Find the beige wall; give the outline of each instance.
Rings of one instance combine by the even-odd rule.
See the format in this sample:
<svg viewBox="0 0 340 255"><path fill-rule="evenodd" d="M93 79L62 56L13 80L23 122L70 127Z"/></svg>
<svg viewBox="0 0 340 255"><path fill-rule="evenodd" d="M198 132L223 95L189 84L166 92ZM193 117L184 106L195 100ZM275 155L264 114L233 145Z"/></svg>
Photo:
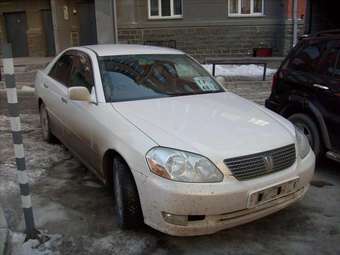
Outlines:
<svg viewBox="0 0 340 255"><path fill-rule="evenodd" d="M24 0L14 0L10 1L0 1L0 37L1 41L6 41L6 34L3 13L17 12L22 11L26 11L27 27L26 31L27 35L27 40L29 56L42 56L46 55L46 41L43 29L42 19L41 12L42 9L49 9L49 0L34 0L30 1Z"/></svg>
<svg viewBox="0 0 340 255"><path fill-rule="evenodd" d="M53 19L53 23L55 39L56 49L56 53L58 53L64 49L73 46L77 46L79 43L79 23L77 3L75 1L67 0L51 0L51 6ZM64 11L65 7L67 8L68 12L68 18Z"/></svg>

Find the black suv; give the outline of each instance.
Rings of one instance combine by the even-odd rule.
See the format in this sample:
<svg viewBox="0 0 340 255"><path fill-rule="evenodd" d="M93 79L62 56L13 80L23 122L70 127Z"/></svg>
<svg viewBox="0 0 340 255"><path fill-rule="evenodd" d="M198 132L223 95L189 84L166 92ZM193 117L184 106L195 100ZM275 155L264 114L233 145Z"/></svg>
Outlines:
<svg viewBox="0 0 340 255"><path fill-rule="evenodd" d="M266 107L282 115L287 118L303 131L308 138L317 158L324 155L332 159L340 162L340 30L330 30L303 37L288 55L273 78L272 92L270 96L266 101Z"/></svg>

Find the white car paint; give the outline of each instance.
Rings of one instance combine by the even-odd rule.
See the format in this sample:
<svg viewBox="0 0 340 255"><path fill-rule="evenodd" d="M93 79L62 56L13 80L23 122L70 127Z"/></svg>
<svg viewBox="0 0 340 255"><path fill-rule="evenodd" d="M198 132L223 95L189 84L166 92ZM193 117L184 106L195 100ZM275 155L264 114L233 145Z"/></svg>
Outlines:
<svg viewBox="0 0 340 255"><path fill-rule="evenodd" d="M112 103L106 104L98 65L97 56L139 54L185 54L177 50L154 47L130 45L98 45L84 47L70 48L87 53L92 62L96 88L93 92L93 103L68 100L66 87L49 77L48 74L55 62L65 51L59 54L43 72L39 72L35 83L37 96L44 102L49 113L64 127L60 128L54 127L53 131L58 133L58 137L92 170L105 182L108 175L104 168L103 160L106 152L111 149L117 151L126 161L135 179L141 203L145 223L163 232L173 235L196 235L209 234L230 227L246 223L277 211L300 199L307 190L314 171L315 157L312 151L302 160L298 155L295 163L287 169L247 181L240 181L233 177L223 160L229 158L257 153L296 143L295 130L291 123L266 109L228 92L208 94ZM184 183L167 180L150 172L145 156L150 149L160 145L167 147L198 153L210 159L225 176L221 183ZM285 199L275 200L257 208L247 209L248 198L251 192L284 182L293 178L299 178L298 191ZM167 212L177 215L206 215L206 220L199 222L192 222L187 227L167 223L162 216L162 212ZM61 105L61 96L65 96L68 103Z"/></svg>

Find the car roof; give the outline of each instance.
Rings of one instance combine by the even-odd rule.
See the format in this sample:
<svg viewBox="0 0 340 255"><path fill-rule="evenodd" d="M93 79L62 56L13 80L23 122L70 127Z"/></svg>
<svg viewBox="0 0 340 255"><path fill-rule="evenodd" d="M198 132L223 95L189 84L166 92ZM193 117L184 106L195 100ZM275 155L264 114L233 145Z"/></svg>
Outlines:
<svg viewBox="0 0 340 255"><path fill-rule="evenodd" d="M84 47L93 50L97 55L102 56L123 55L130 55L151 54L184 54L183 52L175 49L167 48L152 46L139 45L125 44L101 44L99 45L94 45L82 46Z"/></svg>

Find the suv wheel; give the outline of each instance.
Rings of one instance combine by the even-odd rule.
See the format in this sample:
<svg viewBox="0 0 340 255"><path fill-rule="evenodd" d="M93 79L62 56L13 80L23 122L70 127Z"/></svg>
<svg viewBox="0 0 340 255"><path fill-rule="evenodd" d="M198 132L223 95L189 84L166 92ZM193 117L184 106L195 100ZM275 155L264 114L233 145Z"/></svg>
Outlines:
<svg viewBox="0 0 340 255"><path fill-rule="evenodd" d="M125 162L118 158L115 158L113 162L113 172L114 170L113 179L113 185L115 204L115 210L118 224L120 228L127 229L138 227L142 222L143 218L137 189L132 175L128 167Z"/></svg>
<svg viewBox="0 0 340 255"><path fill-rule="evenodd" d="M311 146L317 158L319 158L321 154L322 150L322 143L317 125L315 123L308 115L299 113L291 116L288 119L304 133L308 139Z"/></svg>

